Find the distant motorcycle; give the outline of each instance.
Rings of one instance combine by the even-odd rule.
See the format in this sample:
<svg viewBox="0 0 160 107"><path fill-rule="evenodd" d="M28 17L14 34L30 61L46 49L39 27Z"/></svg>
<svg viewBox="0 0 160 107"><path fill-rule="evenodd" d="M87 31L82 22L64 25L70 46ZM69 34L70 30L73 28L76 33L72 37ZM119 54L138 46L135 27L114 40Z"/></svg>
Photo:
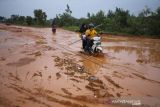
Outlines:
<svg viewBox="0 0 160 107"><path fill-rule="evenodd" d="M52 32L55 33L56 33L56 28L55 24L52 28Z"/></svg>

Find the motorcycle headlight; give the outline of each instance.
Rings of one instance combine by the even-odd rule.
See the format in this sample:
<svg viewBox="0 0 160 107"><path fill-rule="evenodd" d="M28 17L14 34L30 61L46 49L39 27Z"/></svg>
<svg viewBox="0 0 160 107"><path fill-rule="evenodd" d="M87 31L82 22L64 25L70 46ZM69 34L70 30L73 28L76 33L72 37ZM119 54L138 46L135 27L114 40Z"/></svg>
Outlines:
<svg viewBox="0 0 160 107"><path fill-rule="evenodd" d="M97 42L96 45L101 45L101 43L99 42Z"/></svg>

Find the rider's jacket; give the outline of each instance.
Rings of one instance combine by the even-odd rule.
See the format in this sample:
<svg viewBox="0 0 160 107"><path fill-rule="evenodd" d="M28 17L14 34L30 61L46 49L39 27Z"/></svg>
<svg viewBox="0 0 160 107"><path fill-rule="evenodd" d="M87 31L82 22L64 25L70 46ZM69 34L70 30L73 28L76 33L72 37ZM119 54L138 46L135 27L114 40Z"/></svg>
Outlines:
<svg viewBox="0 0 160 107"><path fill-rule="evenodd" d="M87 38L91 39L98 33L93 29L89 29L87 30L86 30L85 34Z"/></svg>

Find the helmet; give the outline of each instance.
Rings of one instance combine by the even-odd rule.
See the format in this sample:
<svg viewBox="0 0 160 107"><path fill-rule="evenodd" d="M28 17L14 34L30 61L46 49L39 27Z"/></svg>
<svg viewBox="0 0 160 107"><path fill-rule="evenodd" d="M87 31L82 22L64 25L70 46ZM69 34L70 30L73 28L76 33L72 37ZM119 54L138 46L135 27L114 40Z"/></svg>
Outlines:
<svg viewBox="0 0 160 107"><path fill-rule="evenodd" d="M89 28L94 28L94 24L92 23L90 23L89 26Z"/></svg>

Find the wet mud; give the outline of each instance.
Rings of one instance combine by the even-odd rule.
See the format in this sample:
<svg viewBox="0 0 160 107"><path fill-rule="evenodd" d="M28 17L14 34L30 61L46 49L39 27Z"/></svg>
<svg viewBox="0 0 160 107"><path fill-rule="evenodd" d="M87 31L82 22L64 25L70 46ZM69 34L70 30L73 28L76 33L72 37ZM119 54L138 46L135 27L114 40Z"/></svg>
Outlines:
<svg viewBox="0 0 160 107"><path fill-rule="evenodd" d="M11 63L7 63L8 66L23 66L28 64L32 62L32 61L36 61L34 60L36 59L32 58L24 57L26 58L21 58L19 61Z"/></svg>
<svg viewBox="0 0 160 107"><path fill-rule="evenodd" d="M52 34L51 28L37 28L8 25L0 24L0 100L0 106L9 107L85 107L130 107L134 105L133 103L127 103L115 102L120 100L122 101L126 100L131 101L135 100L140 101L139 106L149 106L151 107L160 106L160 92L159 94L160 86L160 58L159 53L160 39L154 39L134 37L128 37L109 35L101 35L102 39L103 55L97 56L88 55L82 52L81 47L81 41L76 42L79 38L78 34L74 32L68 31L58 28L56 34Z"/></svg>

